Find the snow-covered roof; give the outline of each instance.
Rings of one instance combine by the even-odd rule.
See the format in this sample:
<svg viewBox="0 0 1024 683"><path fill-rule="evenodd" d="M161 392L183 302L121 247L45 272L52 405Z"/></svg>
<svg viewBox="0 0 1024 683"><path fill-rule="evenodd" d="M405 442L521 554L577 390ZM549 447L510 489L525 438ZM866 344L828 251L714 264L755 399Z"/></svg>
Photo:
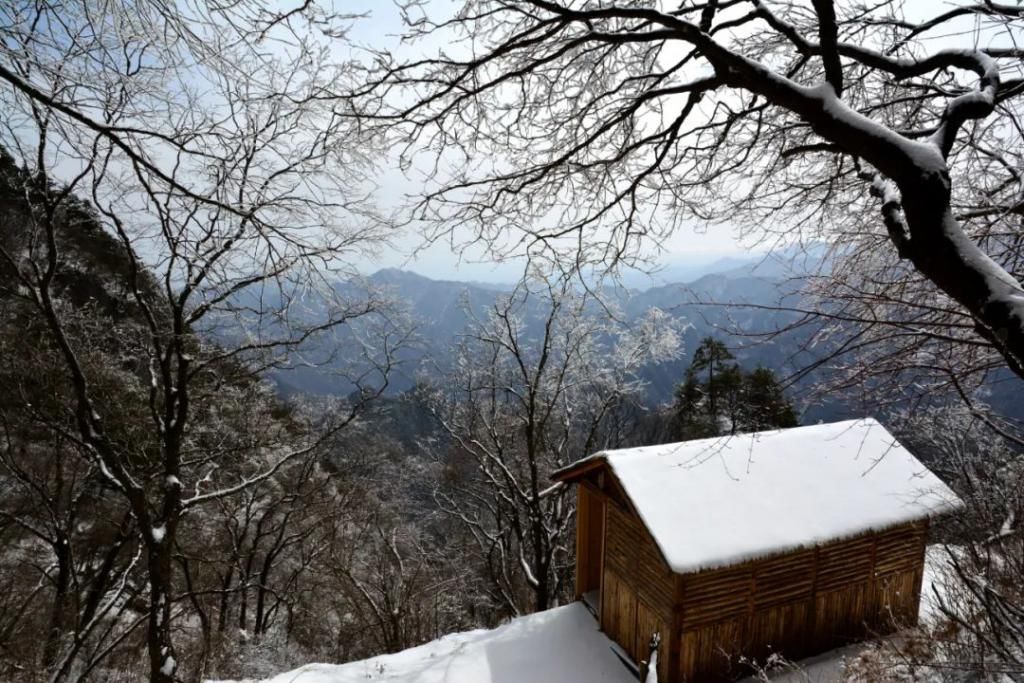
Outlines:
<svg viewBox="0 0 1024 683"><path fill-rule="evenodd" d="M958 497L898 442L880 423L870 418L803 427L600 452L563 470L566 475L588 462L603 461L610 466L673 571L683 573L734 564L928 517L961 507Z"/></svg>
<svg viewBox="0 0 1024 683"><path fill-rule="evenodd" d="M432 642L396 653L339 665L310 664L266 680L265 683L508 683L515 681L538 683L636 683L636 676L619 661L614 643L599 631L598 623L583 604L579 602L518 618L496 629L450 634Z"/></svg>

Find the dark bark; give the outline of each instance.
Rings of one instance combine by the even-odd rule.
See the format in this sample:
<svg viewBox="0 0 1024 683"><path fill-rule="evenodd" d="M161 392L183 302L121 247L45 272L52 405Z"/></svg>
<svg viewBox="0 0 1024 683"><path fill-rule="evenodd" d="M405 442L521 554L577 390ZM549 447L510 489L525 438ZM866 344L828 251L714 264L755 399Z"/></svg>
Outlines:
<svg viewBox="0 0 1024 683"><path fill-rule="evenodd" d="M174 683L177 666L177 658L173 643L171 621L173 590L173 537L169 529L161 542L150 542L147 552L148 566L148 581L150 590L147 641L147 650L150 667L150 679L152 683Z"/></svg>
<svg viewBox="0 0 1024 683"><path fill-rule="evenodd" d="M43 652L43 667L48 670L56 664L61 642L69 630L70 603L71 599L70 588L73 570L70 543L63 533L58 533L53 549L57 566L57 574L54 584L54 596L51 606L50 615Z"/></svg>

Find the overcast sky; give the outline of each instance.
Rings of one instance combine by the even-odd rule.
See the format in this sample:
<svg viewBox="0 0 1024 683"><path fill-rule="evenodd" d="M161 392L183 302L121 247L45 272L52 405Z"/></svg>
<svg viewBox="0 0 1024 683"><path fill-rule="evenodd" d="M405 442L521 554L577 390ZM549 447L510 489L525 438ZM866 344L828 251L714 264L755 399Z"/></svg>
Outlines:
<svg viewBox="0 0 1024 683"><path fill-rule="evenodd" d="M382 253L380 257L366 264L364 269L370 272L382 267L399 267L439 279L473 280L495 282L513 282L522 272L522 263L493 264L480 252L464 254L462 261L447 245L439 244L413 254L422 244L418 235L410 234L399 240L394 253ZM335 6L345 12L365 13L367 17L355 22L349 39L358 45L392 49L407 58L420 56L437 48L429 45L401 45L398 38L403 29L399 12L390 0L335 0ZM723 257L740 255L745 251L729 227L706 231L686 230L677 232L665 245L665 254L658 259L659 264L665 266L710 263ZM402 201L403 196L415 193L420 187L415 178L406 178L396 169L385 169L377 181L379 185L378 202L385 209L395 206ZM447 17L454 14L463 2L451 0L430 0L429 9L437 17Z"/></svg>
<svg viewBox="0 0 1024 683"><path fill-rule="evenodd" d="M462 260L447 245L436 245L413 254L422 245L419 235L411 233L397 240L394 253L382 253L380 257L364 264L365 271L371 272L382 267L402 267L434 278L491 281L510 281L520 274L522 266L518 263L495 264L487 262L481 252L463 254ZM399 12L390 0L335 0L336 6L343 11L366 14L365 18L355 22L350 38L356 44L394 50L407 59L436 51L437 45L401 45L398 39L403 29ZM705 230L683 229L674 234L664 246L665 250L657 259L664 266L710 262L723 257L742 255L749 246L740 242L734 230L726 225ZM419 188L417 179L404 177L397 169L386 168L386 163L378 180L379 188L378 201L382 208L388 209L399 205L405 196L416 192ZM976 41L971 34L972 23L964 23L941 35L932 35L928 37L938 49L961 43L966 48ZM936 0L907 0L905 8L909 20L929 17L959 3ZM462 3L458 0L429 0L428 9L435 17L450 17Z"/></svg>

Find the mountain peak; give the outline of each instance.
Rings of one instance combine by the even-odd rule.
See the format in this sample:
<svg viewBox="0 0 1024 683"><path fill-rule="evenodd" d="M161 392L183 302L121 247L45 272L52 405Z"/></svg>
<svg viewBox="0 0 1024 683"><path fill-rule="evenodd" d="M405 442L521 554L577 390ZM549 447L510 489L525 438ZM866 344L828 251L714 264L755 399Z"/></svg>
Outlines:
<svg viewBox="0 0 1024 683"><path fill-rule="evenodd" d="M387 267L378 270L368 277L369 281L380 284L407 285L424 284L422 283L435 282L432 278L410 271L395 267Z"/></svg>

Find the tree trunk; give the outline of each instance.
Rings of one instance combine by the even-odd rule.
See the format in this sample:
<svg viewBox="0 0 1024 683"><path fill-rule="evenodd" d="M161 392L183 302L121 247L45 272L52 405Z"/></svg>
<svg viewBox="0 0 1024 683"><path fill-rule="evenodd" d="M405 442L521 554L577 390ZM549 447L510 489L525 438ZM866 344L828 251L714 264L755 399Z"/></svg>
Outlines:
<svg viewBox="0 0 1024 683"><path fill-rule="evenodd" d="M909 259L917 269L948 295L966 308L974 318L976 331L1002 354L1013 372L1024 379L1024 288L987 256L976 243L964 234L950 207L950 181L947 175L926 174L919 183L900 187L910 235L900 250L902 256Z"/></svg>
<svg viewBox="0 0 1024 683"><path fill-rule="evenodd" d="M714 379L714 358L712 357L708 365L708 383L709 405L709 414L715 426L717 432L717 412Z"/></svg>
<svg viewBox="0 0 1024 683"><path fill-rule="evenodd" d="M227 572L221 582L221 591L217 631L221 634L225 633L229 608L229 591L232 583L237 556L232 558L232 563L229 567Z"/></svg>
<svg viewBox="0 0 1024 683"><path fill-rule="evenodd" d="M531 455L531 472L533 476L532 482L534 489L532 504L529 510L530 520L530 533L533 545L533 565L532 570L536 584L534 588L535 600L534 611L542 611L548 608L550 599L547 566L545 560L545 552L546 532L543 524L544 512L538 491L538 484L536 461L536 456Z"/></svg>
<svg viewBox="0 0 1024 683"><path fill-rule="evenodd" d="M72 569L70 548L67 538L59 534L53 547L56 558L57 568L57 575L54 587L55 591L43 651L43 667L48 670L56 664L60 648L61 640L67 631L68 605Z"/></svg>
<svg viewBox="0 0 1024 683"><path fill-rule="evenodd" d="M177 661L172 641L171 624L171 607L173 570L172 561L173 540L169 531L164 537L155 542L151 542L148 552L148 572L150 595L147 644L150 664L150 679L152 683L174 683Z"/></svg>
<svg viewBox="0 0 1024 683"><path fill-rule="evenodd" d="M542 611L548 609L550 600L548 583L546 573L537 577L537 586L535 590L535 611Z"/></svg>

